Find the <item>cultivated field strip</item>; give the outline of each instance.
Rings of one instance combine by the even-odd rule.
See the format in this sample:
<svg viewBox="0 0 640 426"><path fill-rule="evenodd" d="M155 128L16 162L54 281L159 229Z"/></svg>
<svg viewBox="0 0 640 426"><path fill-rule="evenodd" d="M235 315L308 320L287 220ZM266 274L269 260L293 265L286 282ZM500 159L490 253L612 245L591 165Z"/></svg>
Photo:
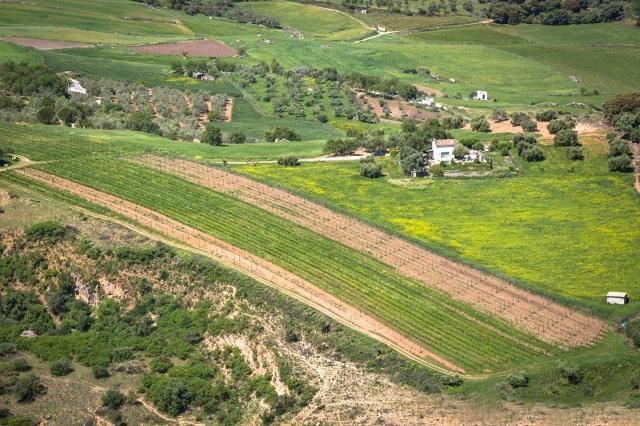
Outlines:
<svg viewBox="0 0 640 426"><path fill-rule="evenodd" d="M69 192L90 202L102 206L145 225L169 237L185 243L245 273L297 297L310 304L322 312L396 349L412 358L430 363L434 362L450 371L464 373L464 369L449 361L425 349L376 319L367 315L328 293L321 290L307 281L259 257L166 216L134 203L93 189L66 179L35 169L16 170L18 174L43 183L50 187Z"/></svg>
<svg viewBox="0 0 640 426"><path fill-rule="evenodd" d="M191 182L199 184L220 192L227 193L276 215L280 216L354 249L365 252L391 266L402 275L438 289L482 312L499 317L544 341L561 347L582 346L594 342L604 330L604 324L600 321L551 301L541 296L532 294L505 281L465 265L460 264L366 224L333 211L313 202L285 191L211 167L185 160L167 158L155 155L146 155L135 160L141 164L171 173Z"/></svg>
<svg viewBox="0 0 640 426"><path fill-rule="evenodd" d="M190 182L184 179L127 161L97 158L93 161L65 161L48 164L39 164L37 168L99 191L137 204L262 258L297 276L393 329L429 351L470 373L491 371L515 364L520 366L543 353L554 353L553 346L509 325L504 321L473 309L437 290L401 276L393 268L374 258L238 199ZM34 185L34 181L9 173L4 177L24 186ZM66 202L78 203L72 199Z"/></svg>

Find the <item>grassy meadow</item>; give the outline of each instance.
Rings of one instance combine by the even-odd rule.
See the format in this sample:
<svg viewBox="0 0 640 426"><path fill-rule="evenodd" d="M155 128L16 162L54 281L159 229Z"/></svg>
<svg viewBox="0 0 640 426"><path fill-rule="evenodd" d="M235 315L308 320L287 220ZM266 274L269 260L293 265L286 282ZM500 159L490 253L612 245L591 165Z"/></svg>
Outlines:
<svg viewBox="0 0 640 426"><path fill-rule="evenodd" d="M237 166L237 171L284 186L320 199L356 215L413 238L450 256L473 263L547 293L560 295L575 303L589 306L602 313L621 314L637 310L640 304L637 300L623 308L605 307L603 298L607 291L616 290L639 294L637 253L640 248L640 196L632 191L632 176L607 172L604 142L588 138L585 142L586 159L582 162L570 162L564 159L564 153L557 148L545 147L547 161L520 165L524 168L523 175L515 178L459 179L440 179L426 180L418 187L392 185L385 179L364 179L359 174L360 163L305 164L295 168L284 168L268 165ZM383 166L394 174L396 166L388 159Z"/></svg>

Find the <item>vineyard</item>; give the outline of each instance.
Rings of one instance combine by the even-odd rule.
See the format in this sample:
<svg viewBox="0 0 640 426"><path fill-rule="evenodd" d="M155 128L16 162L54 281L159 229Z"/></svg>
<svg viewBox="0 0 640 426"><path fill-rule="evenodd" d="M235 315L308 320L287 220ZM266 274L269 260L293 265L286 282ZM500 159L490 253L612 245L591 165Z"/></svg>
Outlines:
<svg viewBox="0 0 640 426"><path fill-rule="evenodd" d="M127 162L95 159L91 164L70 161L41 165L43 169L92 188L129 201L231 245L259 257L261 261L270 262L342 301L394 329L432 354L445 360L457 369L470 373L501 370L510 365L525 363L533 357L554 352L553 346L510 326L504 321L491 317L447 296L442 292L401 276L389 266L373 258L250 205L183 180ZM157 228L153 212L135 217L152 228ZM7 173L7 179L22 179ZM155 188L153 192L146 190L149 185ZM126 217L128 212L115 209ZM112 204L100 205L113 208Z"/></svg>
<svg viewBox="0 0 640 426"><path fill-rule="evenodd" d="M603 323L543 298L524 291L502 280L444 258L403 240L389 235L375 228L334 212L318 204L261 183L220 170L186 161L148 155L138 160L141 164L177 175L187 180L239 198L248 203L259 207L361 252L367 253L393 268L400 274L447 293L451 297L472 306L480 311L501 318L547 342L564 347L587 345L598 338L604 327Z"/></svg>

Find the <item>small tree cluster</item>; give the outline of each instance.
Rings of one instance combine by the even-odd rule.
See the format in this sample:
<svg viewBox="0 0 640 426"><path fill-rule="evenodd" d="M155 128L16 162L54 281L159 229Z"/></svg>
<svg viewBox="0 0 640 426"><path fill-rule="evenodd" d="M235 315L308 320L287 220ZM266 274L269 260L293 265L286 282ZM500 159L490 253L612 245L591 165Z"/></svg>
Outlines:
<svg viewBox="0 0 640 426"><path fill-rule="evenodd" d="M633 171L632 152L627 141L617 139L610 142L608 152L608 159L609 170L613 172L629 172Z"/></svg>
<svg viewBox="0 0 640 426"><path fill-rule="evenodd" d="M343 156L352 154L358 147L358 144L356 140L351 138L332 138L327 141L325 145L324 152L327 154L338 156Z"/></svg>
<svg viewBox="0 0 640 426"><path fill-rule="evenodd" d="M371 178L380 178L383 174L382 165L375 163L365 163L361 165L360 171L360 175L364 177Z"/></svg>
<svg viewBox="0 0 640 426"><path fill-rule="evenodd" d="M543 161L545 158L544 153L541 148L537 146L537 141L534 135L527 135L519 134L513 137L513 143L517 149L518 153L525 161L530 162L534 162Z"/></svg>
<svg viewBox="0 0 640 426"><path fill-rule="evenodd" d="M472 120L470 124L472 130L476 132L480 132L487 133L491 131L490 129L490 125L489 123L483 115Z"/></svg>
<svg viewBox="0 0 640 426"><path fill-rule="evenodd" d="M556 133L554 137L554 146L568 147L579 146L580 144L578 140L577 132L573 130L565 129L566 130L561 130Z"/></svg>
<svg viewBox="0 0 640 426"><path fill-rule="evenodd" d="M287 166L298 166L300 163L298 157L294 155L286 155L278 158L277 163L278 165Z"/></svg>

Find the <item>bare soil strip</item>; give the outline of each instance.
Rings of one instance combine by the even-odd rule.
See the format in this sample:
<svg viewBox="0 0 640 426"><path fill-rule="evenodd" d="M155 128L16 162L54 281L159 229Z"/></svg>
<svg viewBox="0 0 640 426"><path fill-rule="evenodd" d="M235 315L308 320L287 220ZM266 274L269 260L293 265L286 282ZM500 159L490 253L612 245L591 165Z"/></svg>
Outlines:
<svg viewBox="0 0 640 426"><path fill-rule="evenodd" d="M454 299L461 301L484 313L503 319L515 327L525 331L544 341L563 348L588 345L597 340L605 329L604 323L538 295L530 293L506 281L473 268L453 261L398 237L390 235L379 229L338 213L306 199L250 179L190 161L166 158L155 155L146 155L135 160L140 163L178 176L184 179L236 197L345 245L368 254L391 266L402 275L444 292Z"/></svg>
<svg viewBox="0 0 640 426"><path fill-rule="evenodd" d="M21 46L30 47L42 50L62 49L71 48L86 48L91 46L87 44L49 40L31 38L8 36L2 36L0 40L10 42Z"/></svg>
<svg viewBox="0 0 640 426"><path fill-rule="evenodd" d="M45 184L51 187L69 192L95 204L105 207L167 236L187 244L199 252L224 263L266 284L276 288L300 300L340 322L376 339L409 357L438 371L464 373L464 369L429 351L374 318L363 313L330 294L319 289L307 281L259 257L147 208L76 183L35 169L19 169L16 173Z"/></svg>
<svg viewBox="0 0 640 426"><path fill-rule="evenodd" d="M164 43L131 47L131 50L140 53L164 55L176 55L200 57L232 57L237 55L237 51L234 49L217 40L204 39L202 40L194 40L171 43Z"/></svg>

